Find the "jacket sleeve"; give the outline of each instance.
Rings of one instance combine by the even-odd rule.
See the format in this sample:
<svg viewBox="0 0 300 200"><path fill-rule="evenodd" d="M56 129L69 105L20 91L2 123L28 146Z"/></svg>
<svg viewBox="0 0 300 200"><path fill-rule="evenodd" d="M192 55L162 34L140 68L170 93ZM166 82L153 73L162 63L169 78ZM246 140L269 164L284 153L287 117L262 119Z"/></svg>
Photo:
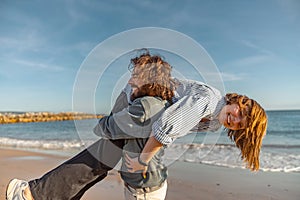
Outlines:
<svg viewBox="0 0 300 200"><path fill-rule="evenodd" d="M94 129L94 133L99 136L110 139L123 139L142 138L146 138L150 135L152 128L152 123L156 120L151 118L156 118L157 114L165 107L159 100L155 101L152 97L150 100L146 98L140 98L135 100L132 104L127 107L116 113L112 113L108 116L101 118L99 122ZM155 102L148 102L152 100ZM153 114L156 113L156 115Z"/></svg>
<svg viewBox="0 0 300 200"><path fill-rule="evenodd" d="M122 91L120 94L117 98L113 107L111 111L111 113L115 113L119 112L125 108L127 108L129 104L130 92L131 89L129 85L127 85Z"/></svg>
<svg viewBox="0 0 300 200"><path fill-rule="evenodd" d="M201 118L207 115L208 110L209 98L207 95L196 94L194 95L188 95L183 97L174 104L167 109L157 121L153 124L152 129L156 140L166 146L172 144L175 139L182 136L188 134L190 130L198 124Z"/></svg>

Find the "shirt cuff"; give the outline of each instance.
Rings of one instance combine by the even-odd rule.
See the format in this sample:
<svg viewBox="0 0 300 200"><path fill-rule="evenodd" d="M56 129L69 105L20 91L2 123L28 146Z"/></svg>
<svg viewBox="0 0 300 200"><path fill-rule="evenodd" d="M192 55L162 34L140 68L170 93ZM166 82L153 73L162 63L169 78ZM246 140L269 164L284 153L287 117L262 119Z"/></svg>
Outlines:
<svg viewBox="0 0 300 200"><path fill-rule="evenodd" d="M165 146L168 146L172 144L174 140L175 139L170 137L161 129L161 125L160 127L157 122L155 122L152 127L152 129L155 139L159 142Z"/></svg>

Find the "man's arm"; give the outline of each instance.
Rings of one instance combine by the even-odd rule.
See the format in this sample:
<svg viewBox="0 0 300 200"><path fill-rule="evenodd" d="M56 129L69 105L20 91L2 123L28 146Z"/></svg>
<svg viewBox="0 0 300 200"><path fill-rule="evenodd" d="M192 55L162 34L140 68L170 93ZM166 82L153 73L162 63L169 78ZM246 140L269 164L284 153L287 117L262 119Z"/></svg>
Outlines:
<svg viewBox="0 0 300 200"><path fill-rule="evenodd" d="M129 107L122 110L120 112L114 113L99 120L99 122L94 129L95 134L109 139L123 139L144 138L148 138L151 132L153 122L157 120L160 115L164 110L165 106L165 101L158 100L154 97L143 97L135 100Z"/></svg>
<svg viewBox="0 0 300 200"><path fill-rule="evenodd" d="M138 136L142 137L141 134L145 132L144 129L147 127L144 127L145 116L146 114L140 101L136 101L131 105L123 109L119 112L113 113L100 119L97 125L95 126L94 131L95 134L105 138L112 139L130 139L135 138ZM144 137L148 137L150 131L149 129L148 135Z"/></svg>
<svg viewBox="0 0 300 200"><path fill-rule="evenodd" d="M127 108L129 104L128 99L128 94L130 90L129 90L128 86L126 86L117 98L115 103L113 107L109 116L106 116L100 119L97 124L94 128L93 130L96 135L106 138L111 138L111 131L113 131L113 133L119 131L118 127L113 127L114 123L112 123L110 122L113 114L116 113L120 112L126 108Z"/></svg>

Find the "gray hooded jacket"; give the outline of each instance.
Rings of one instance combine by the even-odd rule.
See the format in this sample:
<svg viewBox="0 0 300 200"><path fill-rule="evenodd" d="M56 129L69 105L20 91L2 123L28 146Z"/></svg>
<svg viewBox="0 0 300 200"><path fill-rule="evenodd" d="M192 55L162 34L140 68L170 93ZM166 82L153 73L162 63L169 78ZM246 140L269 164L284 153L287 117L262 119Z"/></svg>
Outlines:
<svg viewBox="0 0 300 200"><path fill-rule="evenodd" d="M136 99L127 107L125 107L127 100L127 96L121 93L111 114L99 120L99 122L94 129L95 134L108 139L125 139L125 144L123 148L123 153L127 153L131 157L137 157L142 151L152 130L152 125L160 116L164 112L168 105L167 101L164 101L159 98L153 97L144 97ZM145 180L140 172L132 173L128 172L124 159L123 160L120 172L122 179L127 183L133 187L138 188L151 187L159 185L167 179L167 169L163 164L161 159L164 153L162 148L152 159L149 163L146 179Z"/></svg>

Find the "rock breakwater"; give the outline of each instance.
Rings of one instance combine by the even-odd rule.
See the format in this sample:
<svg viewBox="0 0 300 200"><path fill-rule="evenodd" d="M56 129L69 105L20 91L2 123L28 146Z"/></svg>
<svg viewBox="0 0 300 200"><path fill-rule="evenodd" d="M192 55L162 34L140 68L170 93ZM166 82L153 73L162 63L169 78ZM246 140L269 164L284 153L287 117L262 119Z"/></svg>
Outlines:
<svg viewBox="0 0 300 200"><path fill-rule="evenodd" d="M6 112L4 113L0 113L0 124L19 123L41 122L55 121L74 120L90 119L97 118L101 118L104 116L102 115L96 114L92 114L76 112L62 112L58 113L46 112L18 112Z"/></svg>

